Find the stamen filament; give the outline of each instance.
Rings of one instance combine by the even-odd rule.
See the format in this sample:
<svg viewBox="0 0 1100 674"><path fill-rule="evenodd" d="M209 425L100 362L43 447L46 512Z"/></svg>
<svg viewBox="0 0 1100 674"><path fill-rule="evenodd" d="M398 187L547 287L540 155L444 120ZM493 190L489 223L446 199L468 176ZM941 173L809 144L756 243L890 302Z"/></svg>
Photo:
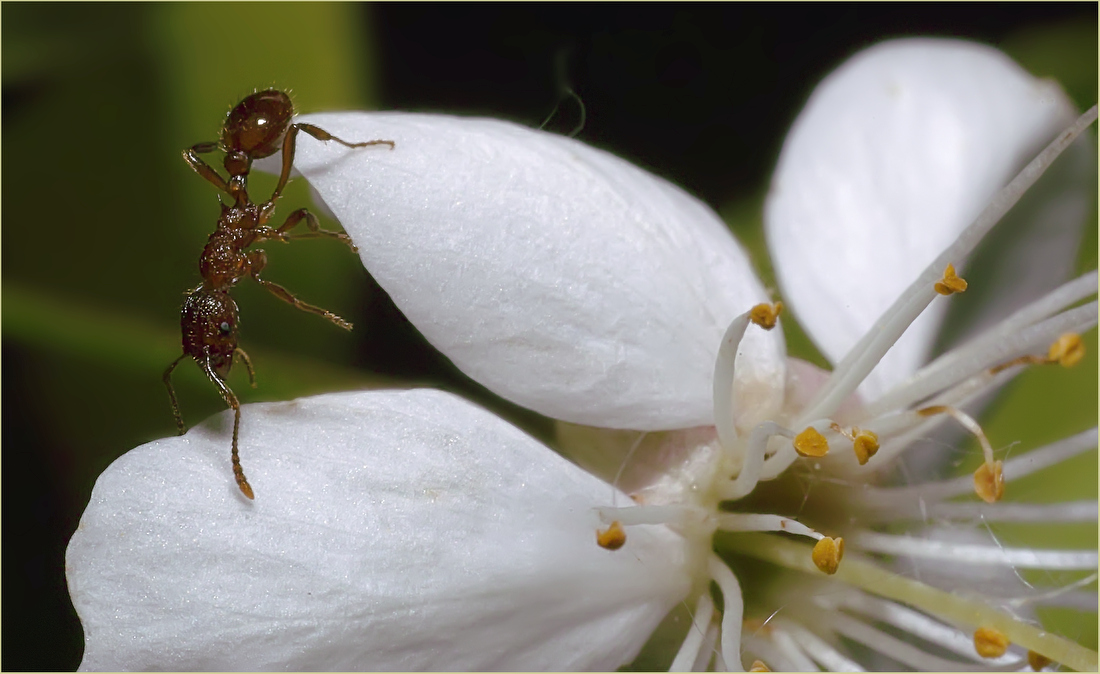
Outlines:
<svg viewBox="0 0 1100 674"><path fill-rule="evenodd" d="M903 632L934 644L944 649L973 661L980 662L984 660L974 652L972 636L905 606L860 592L844 593L839 600L839 604L870 618L889 624ZM986 664L1008 665L1020 660L1007 656Z"/></svg>
<svg viewBox="0 0 1100 674"><path fill-rule="evenodd" d="M1094 500L1079 501L1049 504L1013 503L1000 503L995 507L982 503L941 503L925 504L925 508L913 507L903 511L899 508L891 512L863 513L860 520L868 523L881 522L893 522L905 519L1032 523L1068 523L1097 521L1098 502Z"/></svg>
<svg viewBox="0 0 1100 674"><path fill-rule="evenodd" d="M834 630L847 637L887 656L918 671L985 671L991 668L988 664L971 664L953 660L949 660L927 653L912 645L843 613L837 612L823 618Z"/></svg>
<svg viewBox="0 0 1100 674"><path fill-rule="evenodd" d="M778 435L789 438L795 437L793 432L773 422L763 422L755 427L750 435L742 467L737 477L731 484L723 486L719 492L721 500L736 500L752 492L760 480L761 470L764 464L765 455L770 438Z"/></svg>
<svg viewBox="0 0 1100 674"><path fill-rule="evenodd" d="M738 347L750 322L751 311L738 316L730 323L721 341L716 359L712 386L715 424L719 441L725 451L730 452L735 450L737 437L733 413L733 387L735 372L735 361Z"/></svg>
<svg viewBox="0 0 1100 674"><path fill-rule="evenodd" d="M1100 662L1097 653L1079 644L1017 619L975 598L937 589L858 558L848 558L833 578L876 595L904 603L951 623L972 626L986 625L994 627L1005 633L1013 643L1036 652L1077 671L1096 671ZM811 561L806 544L770 534L740 534L723 540L724 549L814 575L821 573Z"/></svg>
<svg viewBox="0 0 1100 674"><path fill-rule="evenodd" d="M724 606L721 624L721 652L728 668L740 670L743 666L740 661L740 640L744 605L739 583L729 567L715 554L711 552L708 562L708 571L722 593Z"/></svg>
<svg viewBox="0 0 1100 674"><path fill-rule="evenodd" d="M861 530L850 537L850 545L865 551L921 559L941 560L961 564L1049 570L1095 570L1100 559L1097 552L1072 550L1048 550L954 543L904 535L894 535Z"/></svg>
<svg viewBox="0 0 1100 674"><path fill-rule="evenodd" d="M600 507L596 509L602 521L606 524L617 522L625 526L661 524L675 526L685 526L701 524L707 520L709 514L698 508L686 505L642 505L618 508L614 507Z"/></svg>
<svg viewBox="0 0 1100 674"><path fill-rule="evenodd" d="M1027 327L1016 327L1005 322L985 332L977 338L943 355L919 370L906 381L865 407L861 413L860 418L874 418L893 410L902 409L1025 352L1041 350L1045 353L1053 340L1065 332L1084 332L1097 324L1097 305L1095 301L1066 311Z"/></svg>
<svg viewBox="0 0 1100 674"><path fill-rule="evenodd" d="M821 534L795 520L777 515L766 514L723 513L715 516L719 530L730 532L784 532L808 537L817 541L825 537Z"/></svg>
<svg viewBox="0 0 1100 674"><path fill-rule="evenodd" d="M670 667L669 672L687 672L692 671L698 657L714 613L714 604L708 589L701 594L697 600L692 624Z"/></svg>
<svg viewBox="0 0 1100 674"><path fill-rule="evenodd" d="M806 408L802 418L809 419L832 416L846 398L854 391L913 321L937 295L933 285L942 278L942 270L950 263L964 260L989 231L1040 177L1052 163L1097 117L1097 107L1093 106L1066 130L1062 132L1010 182L998 192L970 226L927 267L884 313L835 368L833 374Z"/></svg>
<svg viewBox="0 0 1100 674"><path fill-rule="evenodd" d="M917 411L918 415L927 417L939 414L945 414L951 417L977 438L982 449L986 464L992 464L995 460L991 444L978 423L970 416L958 409L948 406L930 406Z"/></svg>
<svg viewBox="0 0 1100 674"><path fill-rule="evenodd" d="M799 643L804 644L806 653L826 671L835 672L861 672L866 671L859 664L845 656L826 641L796 622L779 620L777 624L790 633Z"/></svg>
<svg viewBox="0 0 1100 674"><path fill-rule="evenodd" d="M898 508L908 510L919 506L920 502L930 503L973 492L972 476L961 476L946 480L902 487L868 487L852 494L852 498L859 499L867 508L890 511ZM1095 450L1098 444L1098 432L1096 427L1033 450L1004 462L1003 473L1006 482L1013 481L1073 458L1086 452Z"/></svg>

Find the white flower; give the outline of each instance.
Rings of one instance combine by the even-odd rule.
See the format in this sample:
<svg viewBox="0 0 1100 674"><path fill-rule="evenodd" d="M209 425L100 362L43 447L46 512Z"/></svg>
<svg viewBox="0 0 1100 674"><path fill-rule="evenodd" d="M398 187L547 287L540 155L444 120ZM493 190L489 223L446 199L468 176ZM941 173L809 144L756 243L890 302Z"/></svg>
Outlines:
<svg viewBox="0 0 1100 674"><path fill-rule="evenodd" d="M1095 272L1052 290L1068 273L1068 261L1094 182L1089 151L1075 147L1023 202L1011 227L1019 249L999 249L1012 271L970 327L977 336L925 367L947 300L933 286L959 289L948 263L962 273L974 247L1069 141L1061 131L1074 117L1062 94L993 50L948 40L886 43L854 57L819 86L787 139L767 206L768 235L785 299L835 366L831 376L786 357L780 332L763 330L774 310L747 259L713 211L675 187L621 160L565 138L493 121L405 113L311 115L308 120L345 139L392 138L394 151L356 151L300 140L296 165L352 235L366 266L413 323L465 372L502 396L573 425L562 425L573 453L601 481L492 415L442 392L361 392L245 407L241 429L242 458L257 501L240 498L229 473L225 429L207 424L181 437L148 444L123 456L101 476L66 556L72 597L87 634L84 669L612 669L632 660L666 613L684 601L693 609L673 668L733 667L761 658L776 668L858 668L840 637L886 655L885 665L928 669L1020 665L1028 648L1074 667L1096 667L1096 654L1027 621L1031 605L1077 596L1074 587L1036 592L999 581L994 571L1022 568L1096 570L1096 554L989 544L974 526L948 529L944 521L1079 517L1091 504L1047 507L949 501L974 489L971 478L896 488L865 484L904 450L948 420L976 433L983 443L984 499L995 501L1002 462L962 407L1048 355L1047 347L1064 333L1078 333L1097 323L1096 302L1069 308L1097 292ZM752 556L774 564L771 586L747 586L756 607L779 612L766 626L742 621L743 594L727 562ZM1004 481L1096 447L1095 429L1003 463ZM865 553L839 562L831 541L805 524L843 532L849 546ZM825 457L800 461L795 446L816 433L832 450ZM1003 634L1015 645L986 661L973 650ZM1024 162L1055 136L1062 140L998 193ZM975 569L988 582L981 595L958 592ZM809 548L774 531L826 541ZM912 644L888 635L882 624L910 635ZM893 558L890 568L870 561L873 553ZM876 455L856 462L854 444Z"/></svg>

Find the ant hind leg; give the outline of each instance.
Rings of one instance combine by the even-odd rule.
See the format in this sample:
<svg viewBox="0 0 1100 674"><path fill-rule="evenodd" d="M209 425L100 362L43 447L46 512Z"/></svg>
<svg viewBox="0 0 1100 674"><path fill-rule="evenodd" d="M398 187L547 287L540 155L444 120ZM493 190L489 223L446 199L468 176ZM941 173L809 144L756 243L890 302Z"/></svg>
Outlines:
<svg viewBox="0 0 1100 674"><path fill-rule="evenodd" d="M184 353L174 361L170 365L163 374L163 380L166 386L168 392L173 413L180 436L186 433L186 428L181 414L176 396L171 381L171 375L177 364L188 355Z"/></svg>
<svg viewBox="0 0 1100 674"><path fill-rule="evenodd" d="M238 447L239 429L241 413L239 401L233 392L217 374L210 363L209 355L202 365L203 371L218 389L227 405L234 410L234 424L232 438L231 458L232 468L236 482L241 492L249 499L254 499L254 493L244 474L240 461Z"/></svg>

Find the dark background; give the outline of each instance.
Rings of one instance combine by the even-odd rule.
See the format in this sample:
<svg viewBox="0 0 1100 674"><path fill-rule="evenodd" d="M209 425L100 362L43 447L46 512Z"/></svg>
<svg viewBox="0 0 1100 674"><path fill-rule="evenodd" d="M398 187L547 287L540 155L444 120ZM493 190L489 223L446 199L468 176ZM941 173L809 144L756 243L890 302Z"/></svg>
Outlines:
<svg viewBox="0 0 1100 674"><path fill-rule="evenodd" d="M160 375L179 351L178 312L183 291L199 282L195 261L218 213L214 191L180 162L179 151L195 142L214 139L227 109L254 88L290 88L300 111L352 108L424 110L497 116L569 134L580 121L580 106L562 93L569 86L583 99L587 115L578 138L622 155L686 187L716 208L754 202L764 190L786 130L814 84L845 57L884 38L913 35L963 37L1001 46L1035 74L1057 77L1082 109L1096 102L1097 5L1091 4L869 5L561 5L93 4L6 4L2 5L3 121L3 447L2 668L6 670L72 670L81 662L82 632L64 586L64 550L98 474L120 453L175 430ZM250 392L239 372L230 381L245 401L284 399L326 390L401 381L444 386L488 404L544 438L551 432L546 420L493 399L423 342L345 248L305 241L270 252L269 278L356 323L351 335L289 308L246 283L235 293L242 308L242 344L253 355L261 388ZM175 375L184 416L192 425L221 409L220 399L196 369L183 362ZM287 213L307 198L300 183L287 193L279 212ZM1095 360L1089 361L1092 392L1085 409L1095 410Z"/></svg>

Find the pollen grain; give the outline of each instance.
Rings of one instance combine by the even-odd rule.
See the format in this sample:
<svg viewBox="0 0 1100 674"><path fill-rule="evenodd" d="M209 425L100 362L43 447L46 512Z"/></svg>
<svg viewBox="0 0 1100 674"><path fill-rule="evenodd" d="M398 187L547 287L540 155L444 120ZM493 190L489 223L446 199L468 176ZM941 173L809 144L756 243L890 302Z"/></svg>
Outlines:
<svg viewBox="0 0 1100 674"><path fill-rule="evenodd" d="M990 627L979 627L974 634L974 643L976 652L983 658L996 658L1001 657L1005 653L1010 642L1007 636L997 629Z"/></svg>
<svg viewBox="0 0 1100 674"><path fill-rule="evenodd" d="M818 431L812 427L808 427L794 438L793 445L798 454L805 457L817 458L825 456L828 452L829 448L826 438Z"/></svg>
<svg viewBox="0 0 1100 674"><path fill-rule="evenodd" d="M752 323L766 330L770 330L774 328L783 309L782 301L774 304L760 304L756 305L751 309L749 317Z"/></svg>
<svg viewBox="0 0 1100 674"><path fill-rule="evenodd" d="M835 574L843 557L844 547L844 542L843 538L839 537L835 539L828 537L824 537L814 545L812 553L812 559L816 567L827 575L831 575Z"/></svg>
<svg viewBox="0 0 1100 674"><path fill-rule="evenodd" d="M617 520L612 522L606 530L602 531L597 531L597 535L596 539L599 546L608 550L618 550L626 543L626 535L621 523Z"/></svg>
<svg viewBox="0 0 1100 674"><path fill-rule="evenodd" d="M968 285L964 279L956 275L955 267L949 263L946 268L942 279L934 284L935 291L941 295L948 296L957 293L962 293L967 289Z"/></svg>

